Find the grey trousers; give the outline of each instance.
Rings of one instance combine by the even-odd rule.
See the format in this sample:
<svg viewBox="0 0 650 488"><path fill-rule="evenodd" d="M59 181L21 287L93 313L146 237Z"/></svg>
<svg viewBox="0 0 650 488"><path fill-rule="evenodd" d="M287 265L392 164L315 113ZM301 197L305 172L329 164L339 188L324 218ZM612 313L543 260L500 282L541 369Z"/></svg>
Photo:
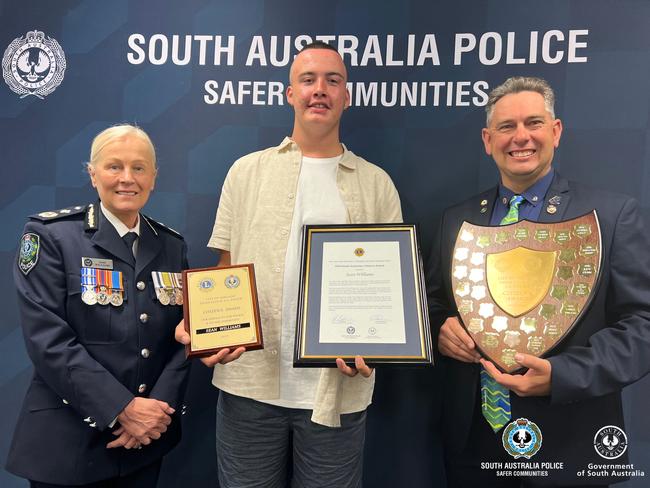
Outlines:
<svg viewBox="0 0 650 488"><path fill-rule="evenodd" d="M311 422L311 410L283 408L236 396L220 391L217 406L216 434L219 483L222 488L284 488L288 486L289 462L292 467L290 486L294 488L361 488L362 482L363 451L365 438L366 411L343 415L340 428L330 428Z"/></svg>

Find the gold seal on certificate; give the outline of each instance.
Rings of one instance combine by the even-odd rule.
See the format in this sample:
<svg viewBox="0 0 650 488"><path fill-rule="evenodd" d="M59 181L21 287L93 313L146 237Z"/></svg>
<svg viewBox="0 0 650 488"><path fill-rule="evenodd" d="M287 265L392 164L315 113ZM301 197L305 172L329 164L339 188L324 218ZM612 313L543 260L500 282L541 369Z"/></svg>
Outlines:
<svg viewBox="0 0 650 488"><path fill-rule="evenodd" d="M303 255L294 361L296 367L334 367L336 358L352 361L356 355L363 356L367 364L411 364L432 365L432 358L426 297L424 291L422 267L415 226L408 224L355 224L351 225L338 225L306 226L304 232Z"/></svg>
<svg viewBox="0 0 650 488"><path fill-rule="evenodd" d="M191 343L185 347L188 357L200 357L210 355L224 348L244 347L248 350L262 349L263 345L261 325L253 264L246 264L223 267L193 269L183 271L183 306L185 327L190 335Z"/></svg>
<svg viewBox="0 0 650 488"><path fill-rule="evenodd" d="M458 234L453 254L451 283L461 321L483 355L503 371L511 373L521 368L514 359L517 352L543 357L568 335L588 308L597 285L601 264L601 237L596 211L571 220L552 223L522 221L505 226L489 227L479 226L464 222Z"/></svg>

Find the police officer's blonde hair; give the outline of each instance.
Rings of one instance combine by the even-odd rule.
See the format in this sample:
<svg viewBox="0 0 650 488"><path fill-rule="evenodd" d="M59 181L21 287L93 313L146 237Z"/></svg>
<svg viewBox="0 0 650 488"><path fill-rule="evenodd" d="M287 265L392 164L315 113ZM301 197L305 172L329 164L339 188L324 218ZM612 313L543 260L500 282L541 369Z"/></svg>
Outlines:
<svg viewBox="0 0 650 488"><path fill-rule="evenodd" d="M152 158L154 169L157 169L155 148L147 133L140 128L136 126L128 124L120 124L108 128L99 133L93 140L91 147L90 159L87 164L89 169L95 166L100 159L101 153L105 146L114 141L129 136L142 140L149 147Z"/></svg>

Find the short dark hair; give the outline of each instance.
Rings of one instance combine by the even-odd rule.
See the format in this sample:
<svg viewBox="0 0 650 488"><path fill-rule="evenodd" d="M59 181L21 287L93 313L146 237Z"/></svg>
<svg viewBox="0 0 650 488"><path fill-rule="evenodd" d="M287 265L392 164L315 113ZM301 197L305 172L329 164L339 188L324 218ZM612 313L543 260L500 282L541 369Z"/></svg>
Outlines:
<svg viewBox="0 0 650 488"><path fill-rule="evenodd" d="M337 52L339 51L333 46L323 41L317 40L315 40L305 45L300 51L301 52L311 49L328 49Z"/></svg>
<svg viewBox="0 0 650 488"><path fill-rule="evenodd" d="M543 97L546 109L550 114L552 118L555 118L554 106L555 100L555 96L553 90L547 81L541 78L535 77L511 77L491 91L485 108L486 114L486 123L489 125L495 105L501 98L507 95L519 93L523 91L530 91L538 93Z"/></svg>

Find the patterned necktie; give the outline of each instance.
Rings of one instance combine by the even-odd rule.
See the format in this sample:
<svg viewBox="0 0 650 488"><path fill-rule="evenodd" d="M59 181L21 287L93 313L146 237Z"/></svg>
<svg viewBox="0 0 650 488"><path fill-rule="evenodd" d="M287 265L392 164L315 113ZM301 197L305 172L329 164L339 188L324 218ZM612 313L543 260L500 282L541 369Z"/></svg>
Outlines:
<svg viewBox="0 0 650 488"><path fill-rule="evenodd" d="M509 390L498 383L481 367L480 375L481 385L481 406L483 415L495 433L499 431L511 418L511 411ZM511 198L508 211L505 217L501 220L500 225L505 225L517 222L519 218L519 207L524 198L520 195L516 195Z"/></svg>
<svg viewBox="0 0 650 488"><path fill-rule="evenodd" d="M138 236L135 232L129 232L122 237L122 238L130 251L134 257L135 259L135 253L133 249L133 245Z"/></svg>

